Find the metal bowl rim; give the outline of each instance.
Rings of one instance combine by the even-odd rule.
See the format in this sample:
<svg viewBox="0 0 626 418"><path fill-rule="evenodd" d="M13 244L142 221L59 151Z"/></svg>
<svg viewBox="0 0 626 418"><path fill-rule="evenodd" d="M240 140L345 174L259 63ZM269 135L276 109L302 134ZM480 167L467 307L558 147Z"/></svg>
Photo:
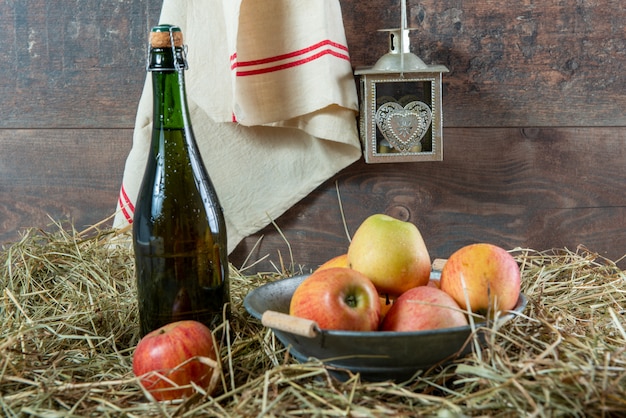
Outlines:
<svg viewBox="0 0 626 418"><path fill-rule="evenodd" d="M418 331L357 331L337 330L321 329L322 333L338 337L349 337L353 338L358 337L364 338L373 337L402 337L411 338L441 334L467 333L480 328L490 327L491 321L482 321L474 324L463 326L438 329ZM244 307L256 319L260 320L263 313L252 307L250 300L255 294L272 286L277 286L284 281L293 281L302 280L311 274L304 274L281 279L272 282L266 283L250 291L244 299ZM517 314L521 313L525 308L527 304L527 298L521 291L520 293L515 308L496 319L498 323L503 323L511 319Z"/></svg>

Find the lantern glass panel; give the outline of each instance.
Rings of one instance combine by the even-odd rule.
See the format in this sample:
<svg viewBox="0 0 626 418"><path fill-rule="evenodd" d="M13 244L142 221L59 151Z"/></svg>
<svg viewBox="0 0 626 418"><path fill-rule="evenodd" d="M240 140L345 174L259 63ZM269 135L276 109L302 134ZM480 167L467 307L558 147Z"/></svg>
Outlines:
<svg viewBox="0 0 626 418"><path fill-rule="evenodd" d="M432 113L433 106L433 80L410 80L404 81L386 80L383 82L378 82L374 84L375 88L375 96L376 110L388 103L396 103L408 112L411 107L411 103L420 102L426 105ZM429 153L433 151L433 140L432 123L429 122L428 128L417 146L402 152L409 153L417 152L422 153ZM385 137L379 126L376 130L376 148L375 152L384 154L401 152L392 146Z"/></svg>

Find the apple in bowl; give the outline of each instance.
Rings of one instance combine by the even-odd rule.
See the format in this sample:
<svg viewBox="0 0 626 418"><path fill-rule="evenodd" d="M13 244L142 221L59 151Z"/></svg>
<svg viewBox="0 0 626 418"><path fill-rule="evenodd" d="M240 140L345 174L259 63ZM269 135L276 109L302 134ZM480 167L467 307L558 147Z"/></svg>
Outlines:
<svg viewBox="0 0 626 418"><path fill-rule="evenodd" d="M289 311L290 315L315 321L320 329L355 331L373 331L378 328L381 308L378 293L373 283L364 275L352 269L343 267L332 267L323 269L315 272L305 279L295 290L290 301Z"/></svg>
<svg viewBox="0 0 626 418"><path fill-rule="evenodd" d="M412 223L399 220L384 214L374 214L364 220L354 234L348 248L347 257L349 267L360 272L366 276L374 283L380 294L394 298L414 287L425 285L429 282L431 267L430 257L422 236L417 227Z"/></svg>
<svg viewBox="0 0 626 418"><path fill-rule="evenodd" d="M413 331L420 331L465 326L469 324L464 312L450 295L433 286L420 286L408 290L397 298L383 319L380 329L384 331L396 331L400 332Z"/></svg>
<svg viewBox="0 0 626 418"><path fill-rule="evenodd" d="M465 246L453 253L449 258L442 269L440 281L440 288L454 298L461 308L492 317L496 312L514 309L518 301L521 284L521 274L518 264L512 255L502 248L492 244L484 243L478 243Z"/></svg>
<svg viewBox="0 0 626 418"><path fill-rule="evenodd" d="M315 271L319 271L335 267L349 267L349 265L347 257L347 253L343 253L328 260L319 266Z"/></svg>

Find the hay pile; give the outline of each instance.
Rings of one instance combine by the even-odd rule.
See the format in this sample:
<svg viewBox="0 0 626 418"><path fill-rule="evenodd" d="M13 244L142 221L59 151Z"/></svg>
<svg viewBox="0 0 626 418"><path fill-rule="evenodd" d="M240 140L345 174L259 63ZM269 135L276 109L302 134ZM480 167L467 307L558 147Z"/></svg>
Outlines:
<svg viewBox="0 0 626 418"><path fill-rule="evenodd" d="M2 294L0 336L0 412L5 416L348 416L360 417L393 415L460 416L622 416L626 415L626 272L585 249L542 252L518 249L513 252L523 268L523 291L529 300L526 312L492 335L488 346L479 354L421 373L407 383L369 383L360 381L358 375L343 383L333 380L319 363L296 364L271 333L248 315L241 304L248 290L281 276L277 274L246 276L232 269L233 318L228 324L236 338L222 346L222 376L218 391L211 397L198 395L178 404L159 404L148 401L131 372L131 359L138 337L132 257L126 247L110 246L111 231L83 234L61 228L49 234L32 228L20 240L0 251Z"/></svg>

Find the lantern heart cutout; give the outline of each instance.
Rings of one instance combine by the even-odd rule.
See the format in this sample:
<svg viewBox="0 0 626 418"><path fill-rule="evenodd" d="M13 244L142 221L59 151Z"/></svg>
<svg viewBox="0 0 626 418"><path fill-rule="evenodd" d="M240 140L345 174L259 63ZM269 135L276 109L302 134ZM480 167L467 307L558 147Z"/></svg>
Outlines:
<svg viewBox="0 0 626 418"><path fill-rule="evenodd" d="M378 108L375 117L377 126L385 138L390 144L394 148L401 152L408 152L414 147L418 145L430 127L432 119L432 112L428 105L419 101L413 101L402 107L399 103L393 102L389 102L385 103Z"/></svg>

